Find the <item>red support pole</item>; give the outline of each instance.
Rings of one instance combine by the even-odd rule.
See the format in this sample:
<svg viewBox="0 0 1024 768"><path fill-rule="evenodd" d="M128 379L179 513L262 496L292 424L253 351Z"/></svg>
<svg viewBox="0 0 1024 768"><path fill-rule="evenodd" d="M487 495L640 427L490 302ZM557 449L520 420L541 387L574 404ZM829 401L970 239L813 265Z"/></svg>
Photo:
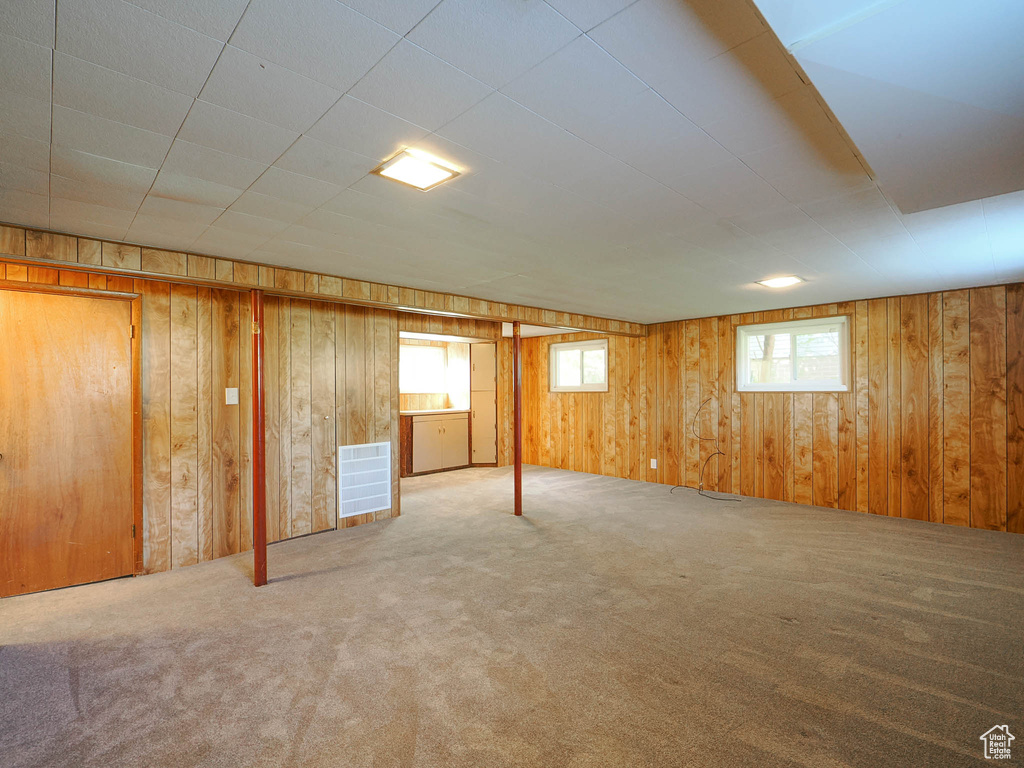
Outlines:
<svg viewBox="0 0 1024 768"><path fill-rule="evenodd" d="M522 515L522 378L521 347L521 330L519 321L513 321L513 378L514 400L514 513L517 517Z"/></svg>
<svg viewBox="0 0 1024 768"><path fill-rule="evenodd" d="M252 380L253 384L252 403L253 449L252 465L253 473L253 506L254 586L258 587L267 584L266 498L265 414L264 364L264 298L262 290L252 289L251 294L252 320Z"/></svg>

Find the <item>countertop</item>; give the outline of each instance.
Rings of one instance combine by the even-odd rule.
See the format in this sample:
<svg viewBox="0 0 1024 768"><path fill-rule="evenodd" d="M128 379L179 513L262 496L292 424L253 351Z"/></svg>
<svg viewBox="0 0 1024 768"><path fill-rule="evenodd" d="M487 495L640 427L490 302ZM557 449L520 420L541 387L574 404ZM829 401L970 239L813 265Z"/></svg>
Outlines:
<svg viewBox="0 0 1024 768"><path fill-rule="evenodd" d="M400 415L407 416L445 414L451 414L470 413L470 409L465 409L451 408L449 409L410 410L405 410L400 412Z"/></svg>

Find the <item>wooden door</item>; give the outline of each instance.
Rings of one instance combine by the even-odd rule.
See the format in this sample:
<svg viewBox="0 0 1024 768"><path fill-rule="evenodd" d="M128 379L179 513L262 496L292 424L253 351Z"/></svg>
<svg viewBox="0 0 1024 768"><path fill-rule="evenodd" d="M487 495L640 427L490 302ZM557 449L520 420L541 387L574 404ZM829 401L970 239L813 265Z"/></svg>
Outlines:
<svg viewBox="0 0 1024 768"><path fill-rule="evenodd" d="M496 393L492 391L474 391L472 395L472 452L473 463L489 464L496 462Z"/></svg>
<svg viewBox="0 0 1024 768"><path fill-rule="evenodd" d="M0 597L119 577L133 573L131 304L129 300L0 290L0 551Z"/></svg>
<svg viewBox="0 0 1024 768"><path fill-rule="evenodd" d="M444 468L462 467L469 464L469 421L468 414L461 414L448 417L441 422L442 455Z"/></svg>
<svg viewBox="0 0 1024 768"><path fill-rule="evenodd" d="M426 472L441 469L443 465L441 427L441 417L437 416L413 417L412 473Z"/></svg>
<svg viewBox="0 0 1024 768"><path fill-rule="evenodd" d="M471 345L471 391L494 391L496 387L496 359L495 355L496 345L492 343L476 343Z"/></svg>

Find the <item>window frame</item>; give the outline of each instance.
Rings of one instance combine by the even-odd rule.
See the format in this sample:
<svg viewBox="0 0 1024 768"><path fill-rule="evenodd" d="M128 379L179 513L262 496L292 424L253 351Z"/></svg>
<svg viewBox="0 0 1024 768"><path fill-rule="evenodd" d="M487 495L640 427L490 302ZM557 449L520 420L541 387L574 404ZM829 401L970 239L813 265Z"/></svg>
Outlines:
<svg viewBox="0 0 1024 768"><path fill-rule="evenodd" d="M597 339L597 340L551 343L549 351L549 388L551 392L609 392L610 366L608 347L608 339ZM557 355L560 350L564 351L568 348L579 350L580 354L580 363L581 385L559 385L557 375ZM583 351L600 348L604 353L604 382L599 384L582 384L583 372Z"/></svg>
<svg viewBox="0 0 1024 768"><path fill-rule="evenodd" d="M736 327L735 349L736 369L736 392L851 392L850 315L839 315L768 323L741 325ZM770 333L788 332L792 337L817 327L833 326L839 324L839 383L817 381L804 383L792 379L787 383L749 384L750 361L747 353L749 337ZM791 378L797 371L795 338L791 338L792 359Z"/></svg>

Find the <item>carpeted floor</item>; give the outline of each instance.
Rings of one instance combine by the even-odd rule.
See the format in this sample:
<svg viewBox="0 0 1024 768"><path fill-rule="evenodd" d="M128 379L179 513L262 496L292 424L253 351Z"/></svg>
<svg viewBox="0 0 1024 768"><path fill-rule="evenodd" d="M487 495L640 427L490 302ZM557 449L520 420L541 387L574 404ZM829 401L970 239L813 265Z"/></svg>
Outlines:
<svg viewBox="0 0 1024 768"><path fill-rule="evenodd" d="M0 765L25 766L225 766L545 766L982 766L982 732L1004 722L1018 738L1011 766L1024 760L1024 537L753 500L725 504L662 486L528 467L524 519L510 517L510 471L482 468L403 481L404 515L396 520L272 545L269 586L256 591L250 584L251 556L242 555L172 572L0 601Z"/></svg>

